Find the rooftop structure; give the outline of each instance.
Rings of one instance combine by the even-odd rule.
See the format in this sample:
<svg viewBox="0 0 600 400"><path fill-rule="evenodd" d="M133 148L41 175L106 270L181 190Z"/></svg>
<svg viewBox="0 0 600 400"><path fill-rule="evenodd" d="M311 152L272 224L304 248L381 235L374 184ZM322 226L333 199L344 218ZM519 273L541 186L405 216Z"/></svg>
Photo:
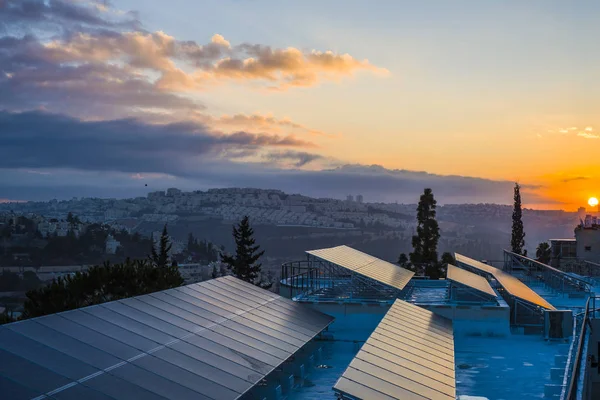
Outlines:
<svg viewBox="0 0 600 400"><path fill-rule="evenodd" d="M414 272L410 271L399 266L377 258L344 245L335 247L324 249L306 251L306 253L318 259L340 267L346 269L356 275L369 279L383 283L395 289L402 290L414 275Z"/></svg>
<svg viewBox="0 0 600 400"><path fill-rule="evenodd" d="M532 290L522 282L513 276L499 269L459 254L455 253L457 263L464 267L474 269L485 274L491 275L501 286L507 293L515 299L526 302L538 307L551 310L556 308Z"/></svg>
<svg viewBox="0 0 600 400"><path fill-rule="evenodd" d="M283 287L289 289L286 294L299 300L345 302L370 302L391 304L400 294L415 273L401 267L346 246L337 247L307 251L307 261L287 263L283 265L281 274Z"/></svg>
<svg viewBox="0 0 600 400"><path fill-rule="evenodd" d="M542 280L549 286L566 293L588 293L592 290L590 281L571 273L568 273L564 271L528 257L504 250L504 271L515 272L520 273L524 280Z"/></svg>
<svg viewBox="0 0 600 400"><path fill-rule="evenodd" d="M568 324L569 309L584 307L585 298L568 296L540 280L520 283L558 311L531 303L514 283L536 269L514 266L498 269L458 254L455 265L448 266L446 280L410 279L404 286L385 283L386 275L367 276L358 272L370 266L400 267L347 247L310 251L307 261L282 266L282 293L294 298L294 302L228 276L198 284L0 326L0 398L98 399L171 398L289 400L324 399L437 399L444 400L472 398L503 399L540 398L574 399L558 395L568 387L572 376L582 375L573 368L578 339L569 342L569 337L584 324L575 314L576 330ZM549 323L551 335L523 335L523 318L533 315L536 328ZM594 346L582 347L579 363L597 356ZM585 335L595 344L596 326ZM596 305L590 303L587 311L595 313ZM579 368L593 374L596 368ZM521 308L528 305L531 315Z"/></svg>
<svg viewBox="0 0 600 400"><path fill-rule="evenodd" d="M197 284L14 323L0 327L0 383L3 398L18 399L46 398L69 399L236 399L253 390L261 390L256 385L308 343L332 322L333 318L232 277L224 277Z"/></svg>
<svg viewBox="0 0 600 400"><path fill-rule="evenodd" d="M397 299L380 323L334 386L334 390L339 393L341 399L371 399L375 400L406 399L427 399L452 400L456 398L456 392L454 356L454 342L452 322L429 311Z"/></svg>

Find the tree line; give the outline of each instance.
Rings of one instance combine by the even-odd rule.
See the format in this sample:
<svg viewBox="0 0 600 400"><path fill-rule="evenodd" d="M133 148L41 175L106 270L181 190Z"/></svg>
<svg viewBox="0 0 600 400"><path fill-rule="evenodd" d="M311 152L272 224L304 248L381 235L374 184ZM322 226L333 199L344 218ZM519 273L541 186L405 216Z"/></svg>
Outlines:
<svg viewBox="0 0 600 400"><path fill-rule="evenodd" d="M21 319L36 317L150 293L180 286L184 283L175 260L170 257L171 244L166 224L162 231L157 247L151 239L148 257L135 260L128 258L123 263L112 263L108 261L84 271L53 279L49 285L33 288L27 292ZM264 253L255 242L249 220L246 215L238 225L233 227L233 234L236 244L235 255L219 254L225 264L227 272L241 279L266 289L271 287L272 281L262 278L262 264L257 262ZM0 315L0 324L15 321L6 311ZM189 246L202 246L190 235ZM0 277L15 280L13 276L3 273ZM29 282L30 276L25 273L24 278ZM0 285L5 281L0 279Z"/></svg>

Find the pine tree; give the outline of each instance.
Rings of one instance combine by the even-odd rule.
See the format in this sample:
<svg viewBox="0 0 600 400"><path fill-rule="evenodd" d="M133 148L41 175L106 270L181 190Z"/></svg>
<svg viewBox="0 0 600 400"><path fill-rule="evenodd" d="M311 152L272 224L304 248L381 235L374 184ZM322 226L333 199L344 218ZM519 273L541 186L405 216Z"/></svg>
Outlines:
<svg viewBox="0 0 600 400"><path fill-rule="evenodd" d="M249 217L245 216L238 225L233 227L233 235L236 245L236 255L232 256L221 254L222 261L226 264L228 269L232 271L233 275L238 278L247 282L260 286L260 282L255 282L260 275L262 264L256 262L264 254L264 250L259 252L260 246L255 244L255 240L253 237L254 232L250 225Z"/></svg>
<svg viewBox="0 0 600 400"><path fill-rule="evenodd" d="M153 263L160 267L167 267L169 260L169 253L171 249L172 245L169 238L167 230L167 226L165 223L163 230L161 234L159 245L159 251L157 252L153 239L152 244L150 259Z"/></svg>
<svg viewBox="0 0 600 400"><path fill-rule="evenodd" d="M430 188L426 188L421 196L417 209L417 235L413 236L412 240L413 252L409 254L410 261L419 271L424 273L434 279L441 277L442 272L442 268L438 261L437 247L440 236L438 224L436 220L436 207L437 203Z"/></svg>
<svg viewBox="0 0 600 400"><path fill-rule="evenodd" d="M522 251L525 245L525 234L522 219L521 199L520 190L520 185L517 183L515 183L514 192L514 207L512 217L512 219L511 252L521 255L526 255L526 252Z"/></svg>

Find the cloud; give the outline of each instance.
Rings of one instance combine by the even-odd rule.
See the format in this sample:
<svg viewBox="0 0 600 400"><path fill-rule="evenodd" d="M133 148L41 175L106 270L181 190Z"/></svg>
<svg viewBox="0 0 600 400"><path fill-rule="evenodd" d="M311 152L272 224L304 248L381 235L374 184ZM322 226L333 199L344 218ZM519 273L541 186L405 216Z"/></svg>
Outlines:
<svg viewBox="0 0 600 400"><path fill-rule="evenodd" d="M587 139L600 139L600 135L593 133L595 129L591 126L587 126L581 130L577 127L559 128L556 130L548 130L549 133L557 132L565 135L572 133L579 137Z"/></svg>
<svg viewBox="0 0 600 400"><path fill-rule="evenodd" d="M0 168L11 169L21 169L68 168L78 170L103 171L114 171L132 173L162 173L178 176L193 176L198 173L196 167L204 161L227 159L229 154L244 151L246 155L260 158L261 154L271 149L314 148L314 143L288 135L258 134L241 131L229 134L210 131L205 125L188 122L165 124L149 124L133 119L105 121L83 121L66 116L39 112L11 113L0 111Z"/></svg>
<svg viewBox="0 0 600 400"><path fill-rule="evenodd" d="M590 178L591 177L583 176L578 176L576 177L572 177L563 179L561 182L566 183L574 181L578 181L589 180Z"/></svg>
<svg viewBox="0 0 600 400"><path fill-rule="evenodd" d="M582 137L586 139L600 139L600 135L595 134L587 132L579 132L577 135L577 136Z"/></svg>
<svg viewBox="0 0 600 400"><path fill-rule="evenodd" d="M143 27L136 14L115 9L110 2L95 0L0 0L0 109L19 111L40 109L90 120L115 119L133 116L157 122L197 119L218 128L228 126L243 129L261 129L326 135L322 132L288 120L271 116L234 114L219 119L205 114L206 106L189 92L208 90L224 82L253 83L247 87L288 89L294 86L312 86L327 80L338 80L362 70L375 73L386 72L365 60L360 60L347 54L290 48L275 48L262 44L241 43L233 44L220 34L215 34L205 43L182 40L162 31L150 32Z"/></svg>
<svg viewBox="0 0 600 400"><path fill-rule="evenodd" d="M104 80L123 81L123 73L130 75L126 80L139 79L151 84L156 90L174 93L202 90L216 83L229 80L244 81L259 81L281 89L296 86L312 86L324 80L336 80L360 70L376 72L387 72L364 60L359 60L348 54L339 54L328 51L305 51L290 47L282 49L273 48L267 45L243 43L233 46L223 35L215 34L206 45L177 39L162 31L149 32L142 28L140 23L128 14L115 13L109 3L55 0L48 2L41 0L7 0L1 4L0 22L8 34L1 39L12 41L15 47L0 60L0 64L9 66L4 73L15 74L18 79L22 69L44 75L47 69L54 70L64 68L101 65L106 66L120 66L117 76L105 76Z"/></svg>
<svg viewBox="0 0 600 400"><path fill-rule="evenodd" d="M291 166L297 168L303 167L312 162L319 160L323 160L326 158L318 154L288 150L287 151L271 152L265 155L265 159L272 165L276 165Z"/></svg>
<svg viewBox="0 0 600 400"><path fill-rule="evenodd" d="M83 117L111 117L127 115L131 110L139 107L146 108L156 108L173 111L180 110L202 110L204 107L193 100L176 94L157 90L154 84L130 67L107 63L94 62L86 63L73 63L71 53L67 54L62 50L47 47L31 36L25 36L21 38L7 37L0 38L0 107L15 110L24 110L42 107L54 112L64 112ZM96 53L92 57L100 58L103 50L92 50ZM63 64L61 60L72 60Z"/></svg>
<svg viewBox="0 0 600 400"><path fill-rule="evenodd" d="M3 198L43 199L79 196L123 197L143 195L144 190L176 186L189 190L231 186L273 188L320 197L342 197L349 193L361 193L372 201L415 202L424 187L432 187L440 203L464 203L493 202L510 203L513 183L460 176L441 176L424 172L386 169L380 166L347 165L326 169L304 169L314 164L335 165L336 161L308 151L315 144L289 135L255 134L244 132L225 134L212 131L203 124L196 123L148 124L135 119L103 121L82 121L71 117L41 112L10 113L0 112L0 183ZM524 202L528 199L534 186L524 185Z"/></svg>
<svg viewBox="0 0 600 400"><path fill-rule="evenodd" d="M176 175L165 173L159 174L139 173L143 180L131 178L138 172L112 172L87 170L83 171L64 168L51 170L52 174L45 176L30 174L18 169L5 169L0 172L0 185L3 189L2 197L41 200L87 196L104 197L125 197L144 196L149 191L176 187L186 190L204 190L216 187L239 187L276 188L291 193L300 193L314 197L343 198L349 193L363 194L368 202L382 201L415 204L425 187L432 187L439 204L476 203L492 203L511 204L514 183L459 176L444 176L414 171L390 170L377 166L347 165L324 170L282 169L266 162L245 163L241 169L239 163L226 159L215 160L210 158L200 157L195 163L183 164L187 173ZM521 191L524 203L548 202L536 193L529 189Z"/></svg>
<svg viewBox="0 0 600 400"><path fill-rule="evenodd" d="M272 115L258 113L250 114L239 113L230 115L225 114L218 117L214 117L206 115L200 115L199 118L205 122L220 127L234 127L246 129L260 129L267 130L271 132L287 129L312 135L327 137L333 137L333 135L314 129L308 127L302 124L297 123L288 118L277 118Z"/></svg>
<svg viewBox="0 0 600 400"><path fill-rule="evenodd" d="M285 49L274 49L269 46L250 44L243 44L236 47L236 54L230 57L219 59L212 65L205 68L211 78L228 78L238 80L261 80L274 83L273 88L284 89L296 86L312 86L325 79L329 80L351 75L357 71L364 70L384 74L389 71L372 65L368 60L358 60L348 54L337 54L330 51L323 52L314 50L309 52L290 47Z"/></svg>
<svg viewBox="0 0 600 400"><path fill-rule="evenodd" d="M125 62L132 68L150 70L160 73L160 78L155 81L156 88L178 92L192 90L200 90L213 83L226 79L232 79L238 81L264 81L279 88L288 88L294 86L313 86L321 80L331 80L350 75L359 70L386 73L384 69L376 67L367 60L358 60L347 54L337 54L330 51L302 51L296 48L274 49L269 46L253 44L242 44L234 47L221 35L215 34L209 43L201 45L191 41L178 41L173 37L161 31L150 33L137 31L133 32L105 31L96 32L77 32L65 38L59 38L43 45L46 53L56 62ZM187 62L187 72L175 65Z"/></svg>
<svg viewBox="0 0 600 400"><path fill-rule="evenodd" d="M64 0L53 0L49 1L39 0L1 0L0 5L0 27L8 28L15 27L23 29L32 29L34 25L50 28L72 28L78 25L89 27L108 27L137 28L139 23L132 13L107 13L111 9L109 1L96 1L80 2ZM110 18L116 16L122 17L118 19Z"/></svg>

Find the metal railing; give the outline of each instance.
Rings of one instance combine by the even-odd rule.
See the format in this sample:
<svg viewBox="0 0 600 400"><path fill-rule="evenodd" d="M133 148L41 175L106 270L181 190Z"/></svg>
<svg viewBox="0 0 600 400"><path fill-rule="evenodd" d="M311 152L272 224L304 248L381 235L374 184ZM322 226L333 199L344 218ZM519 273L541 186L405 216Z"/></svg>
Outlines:
<svg viewBox="0 0 600 400"><path fill-rule="evenodd" d="M575 400L577 395L578 385L580 378L582 358L584 355L583 350L590 318L595 316L597 310L596 305L596 299L600 300L600 297L590 296L587 300L583 317L582 324L578 340L576 352L572 362L573 368L565 394L562 398L564 400ZM590 311L590 305L592 305L592 309Z"/></svg>
<svg viewBox="0 0 600 400"><path fill-rule="evenodd" d="M537 279L542 278L545 284L563 292L573 291L578 292L591 292L592 286L590 282L584 279L569 274L563 271L525 256L514 253L504 249L505 262L504 271L511 273L515 264L525 267L531 275ZM536 276L535 272L541 273L541 276Z"/></svg>

